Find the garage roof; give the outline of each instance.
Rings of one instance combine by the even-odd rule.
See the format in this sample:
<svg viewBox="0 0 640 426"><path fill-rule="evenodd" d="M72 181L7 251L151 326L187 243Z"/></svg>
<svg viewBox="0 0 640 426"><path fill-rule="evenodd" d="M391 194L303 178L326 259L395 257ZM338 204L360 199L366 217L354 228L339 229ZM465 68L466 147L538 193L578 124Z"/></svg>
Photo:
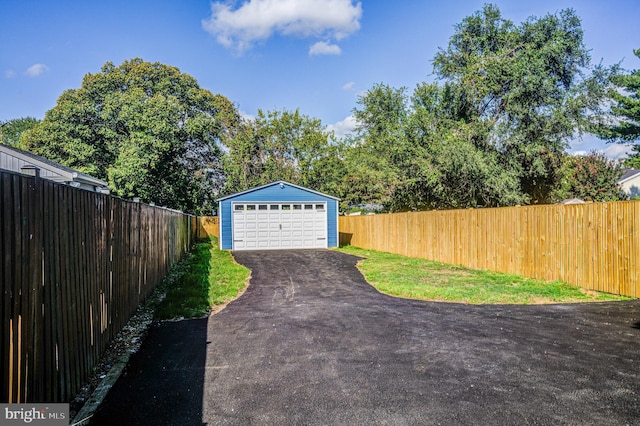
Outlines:
<svg viewBox="0 0 640 426"><path fill-rule="evenodd" d="M261 186L256 187L240 192L223 197L217 199L218 202L232 198L249 193L257 191L270 186L282 184L296 188L325 197L339 201L341 198L336 197L316 191L310 189L302 186L296 185L282 180L278 180Z"/></svg>

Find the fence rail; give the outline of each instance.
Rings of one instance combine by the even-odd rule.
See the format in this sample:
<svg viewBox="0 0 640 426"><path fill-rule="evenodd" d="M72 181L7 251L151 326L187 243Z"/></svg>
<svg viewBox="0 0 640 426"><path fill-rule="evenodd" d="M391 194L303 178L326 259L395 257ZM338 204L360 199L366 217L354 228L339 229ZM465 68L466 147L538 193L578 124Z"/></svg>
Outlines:
<svg viewBox="0 0 640 426"><path fill-rule="evenodd" d="M0 308L1 332L0 365L2 372L1 400L9 403L30 402L67 402L86 380L110 340L118 333L133 314L140 302L144 301L182 255L189 250L196 233L196 217L57 184L47 180L0 171L0 278L2 297Z"/></svg>
<svg viewBox="0 0 640 426"><path fill-rule="evenodd" d="M471 268L498 271L547 280L561 280L586 289L640 297L640 200L606 203L590 203L578 205L555 205L402 213L366 216L339 217L340 244L350 244L360 247L466 266Z"/></svg>

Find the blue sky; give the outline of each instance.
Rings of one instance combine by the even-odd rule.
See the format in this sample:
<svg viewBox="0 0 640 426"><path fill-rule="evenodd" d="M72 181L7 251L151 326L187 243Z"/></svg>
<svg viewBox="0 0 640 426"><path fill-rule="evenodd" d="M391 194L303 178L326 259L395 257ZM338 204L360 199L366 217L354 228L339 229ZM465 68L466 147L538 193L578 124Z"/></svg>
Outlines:
<svg viewBox="0 0 640 426"><path fill-rule="evenodd" d="M378 82L397 87L407 87L409 92L420 82L433 80L431 60L438 49L446 46L456 24L482 7L485 1L353 0L253 0L217 2L189 0L90 0L2 0L0 6L0 121L29 116L43 118L64 90L80 87L84 74L98 72L105 62L110 61L117 65L133 56L174 66L196 78L202 88L227 96L244 114L255 115L258 109L300 109L301 113L317 118L340 134L353 125L350 117L358 96ZM592 62L608 65L619 62L627 69L639 69L640 63L631 50L640 47L640 2L636 0L618 0L495 1L504 17L519 24L529 16L542 16L572 7L582 20L585 44L591 50ZM622 155L625 147L605 144L592 136L572 143L571 152L603 149L612 159Z"/></svg>

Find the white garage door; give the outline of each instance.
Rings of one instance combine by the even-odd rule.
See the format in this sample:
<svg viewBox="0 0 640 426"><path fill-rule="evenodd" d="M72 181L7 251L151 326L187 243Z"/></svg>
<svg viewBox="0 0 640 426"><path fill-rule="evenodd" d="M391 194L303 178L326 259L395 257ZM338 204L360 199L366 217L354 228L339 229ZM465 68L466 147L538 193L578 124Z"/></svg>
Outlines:
<svg viewBox="0 0 640 426"><path fill-rule="evenodd" d="M327 248L327 218L326 203L253 203L239 202L232 204L233 214L233 250L242 250L283 249L310 248Z"/></svg>

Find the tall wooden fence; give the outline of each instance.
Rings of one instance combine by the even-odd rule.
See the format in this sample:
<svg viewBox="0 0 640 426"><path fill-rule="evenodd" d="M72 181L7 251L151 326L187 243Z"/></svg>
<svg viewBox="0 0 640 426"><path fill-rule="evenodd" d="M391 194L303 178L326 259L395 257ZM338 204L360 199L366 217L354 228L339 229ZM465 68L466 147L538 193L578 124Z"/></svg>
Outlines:
<svg viewBox="0 0 640 426"><path fill-rule="evenodd" d="M2 402L67 402L86 380L110 340L119 332L135 311L140 302L146 299L171 268L191 246L196 230L196 218L172 211L73 188L41 179L0 171L0 279L2 295L0 318L2 329L0 346L1 398Z"/></svg>
<svg viewBox="0 0 640 426"><path fill-rule="evenodd" d="M608 203L590 203L578 205L556 205L400 213L379 215L339 217L340 244L349 244L360 247L466 266L471 268L498 271L547 280L561 280L583 288L617 294L640 297L640 200Z"/></svg>
<svg viewBox="0 0 640 426"><path fill-rule="evenodd" d="M216 216L199 216L197 219L197 238L209 238L210 236L214 236L219 239L219 218Z"/></svg>

